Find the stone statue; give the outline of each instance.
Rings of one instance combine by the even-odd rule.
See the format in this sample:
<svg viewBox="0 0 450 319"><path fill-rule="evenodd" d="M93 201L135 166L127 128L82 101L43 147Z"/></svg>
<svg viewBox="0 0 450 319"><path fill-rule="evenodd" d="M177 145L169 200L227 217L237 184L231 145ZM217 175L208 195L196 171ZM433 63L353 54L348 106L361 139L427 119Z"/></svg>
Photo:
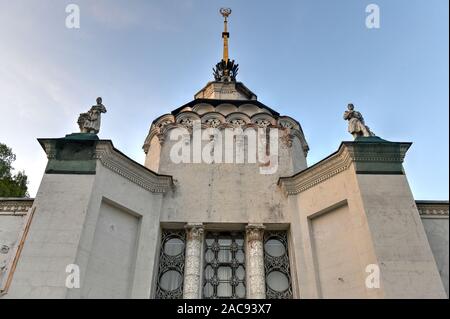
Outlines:
<svg viewBox="0 0 450 319"><path fill-rule="evenodd" d="M100 131L101 119L101 113L106 113L107 111L105 107L102 103L102 98L98 97L96 101L98 103L95 105L93 105L89 111L85 113L81 113L79 117L77 122L79 126L81 133L89 133L96 134Z"/></svg>
<svg viewBox="0 0 450 319"><path fill-rule="evenodd" d="M375 135L365 123L364 119L361 113L357 111L354 110L354 105L352 104L348 104L348 109L344 114L343 119L349 121L348 126L348 132L353 135L354 138L361 137L361 136L366 137L375 136Z"/></svg>

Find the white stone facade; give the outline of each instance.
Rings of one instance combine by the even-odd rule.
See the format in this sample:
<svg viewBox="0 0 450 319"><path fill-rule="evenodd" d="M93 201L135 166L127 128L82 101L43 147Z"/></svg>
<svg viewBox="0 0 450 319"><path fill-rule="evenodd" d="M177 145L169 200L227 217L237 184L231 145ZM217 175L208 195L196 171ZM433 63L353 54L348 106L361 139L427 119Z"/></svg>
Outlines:
<svg viewBox="0 0 450 319"><path fill-rule="evenodd" d="M115 149L110 141L98 140L45 139L40 141L50 161L35 200L22 201L0 200L0 270L1 298L156 298L158 285L164 284L174 291L166 296L189 299L204 298L206 289L215 298L230 297L263 299L269 296L284 298L445 298L448 294L448 203L415 203L402 167L410 143L391 143L381 140L365 142L344 142L335 153L310 168L306 162L308 146L300 124L257 101L256 96L242 84L211 82L197 94L195 100L155 120L151 126L143 147L146 154L144 167L136 163ZM203 127L224 130L233 126L249 129L272 128L278 131L277 169L271 174L261 174L260 168L267 163L250 162L247 157L240 163L173 163L171 151L176 141L170 140L170 132L177 128L187 128L183 141L187 146L193 143L192 127L195 120ZM179 255L163 254L162 234L168 230L181 233L183 247ZM79 288L67 287L67 265L79 266ZM64 147L77 150L77 161L58 152ZM236 137L233 147L242 148L248 155L249 143ZM265 235L278 232L285 234L286 242L272 240ZM368 269L378 269L379 276L368 285Z"/></svg>

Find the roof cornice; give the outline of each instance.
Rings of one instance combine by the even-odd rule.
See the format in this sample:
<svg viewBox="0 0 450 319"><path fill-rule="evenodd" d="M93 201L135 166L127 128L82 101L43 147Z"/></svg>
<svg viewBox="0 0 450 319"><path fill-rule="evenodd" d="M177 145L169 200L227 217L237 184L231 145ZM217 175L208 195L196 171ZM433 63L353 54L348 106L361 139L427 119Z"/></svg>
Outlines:
<svg viewBox="0 0 450 319"><path fill-rule="evenodd" d="M99 160L102 165L112 171L118 174L139 186L153 193L164 193L171 189L173 185L173 180L171 176L158 174L133 160L115 148L111 140L99 140L92 142L95 143L94 152L92 156L92 160ZM63 143L70 143L75 141L62 138L63 139L37 139L46 153L50 161L56 158L56 150L55 148L56 142ZM84 143L80 140L75 140L76 143Z"/></svg>
<svg viewBox="0 0 450 319"><path fill-rule="evenodd" d="M419 212L421 216L426 217L441 217L448 218L449 216L449 202L447 201L425 201L417 200L416 203Z"/></svg>
<svg viewBox="0 0 450 319"><path fill-rule="evenodd" d="M278 182L288 195L293 195L298 194L329 179L334 176L348 169L352 163L355 163L355 169L357 174L402 174L402 164L406 153L411 145L409 142L403 143L390 142L379 139L375 141L372 140L351 142L342 142L338 150L314 165L290 177L281 177ZM382 171L386 167L391 171ZM369 172L364 170L369 167ZM381 167L376 165L381 163ZM370 169L373 165L373 170Z"/></svg>

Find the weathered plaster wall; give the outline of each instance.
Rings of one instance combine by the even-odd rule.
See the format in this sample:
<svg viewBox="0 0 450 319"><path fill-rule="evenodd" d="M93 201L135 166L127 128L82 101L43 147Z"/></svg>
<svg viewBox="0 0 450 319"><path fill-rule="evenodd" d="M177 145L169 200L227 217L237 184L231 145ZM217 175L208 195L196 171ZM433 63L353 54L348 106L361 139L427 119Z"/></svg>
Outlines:
<svg viewBox="0 0 450 319"><path fill-rule="evenodd" d="M68 295L69 298L95 298L116 297L125 295L136 298L147 298L151 295L153 270L157 259L160 227L159 222L162 194L151 193L101 165L97 169L97 177L88 209L88 215L80 242L76 262L81 268L83 290L71 290ZM103 255L96 259L114 259L119 256L124 259L126 267L113 267L108 270L111 277L123 278L132 272L129 290L125 291L126 287L122 284L113 295L105 295L99 290L91 292L90 286L95 287L89 279L90 274L85 274L86 270L90 271L92 254L95 254L96 247L103 242L104 246ZM134 249L134 253L130 255L130 252L115 245L114 240L126 241L129 249ZM103 206L115 211L115 215L122 213L122 218L115 216L107 216L101 217L101 213L105 214ZM110 233L106 236L115 237L113 241L104 240L97 231ZM131 236L136 236L135 249L131 245ZM137 229L129 219L135 218L138 223Z"/></svg>
<svg viewBox="0 0 450 319"><path fill-rule="evenodd" d="M445 289L447 296L449 296L449 220L448 216L444 217L421 216L422 222L432 251Z"/></svg>
<svg viewBox="0 0 450 319"><path fill-rule="evenodd" d="M127 211L105 201L102 202L96 226L88 263L85 272L85 279L82 287L81 294L83 298L128 298L131 296L137 249L137 243L139 224L139 217L132 214Z"/></svg>
<svg viewBox="0 0 450 319"><path fill-rule="evenodd" d="M352 217L347 203L343 203L343 206L338 206L325 213L319 215L310 219L310 225L312 241L313 253L315 257L315 263L321 297L326 298L360 298L366 294L364 282L365 282L365 275L362 269L364 265L360 265L360 257L357 240L358 238L358 232L352 230Z"/></svg>
<svg viewBox="0 0 450 319"><path fill-rule="evenodd" d="M67 291L65 285L66 275L66 266L74 263L87 212L87 207L91 196L95 175L68 175L44 174L42 181L33 205L36 208L29 232L8 292L4 297L9 298L65 298Z"/></svg>
<svg viewBox="0 0 450 319"><path fill-rule="evenodd" d="M361 298L384 298L384 292L379 289L366 289L364 281L367 275L365 271L367 265L376 264L377 260L372 247L372 241L359 194L355 175L352 167L296 195L289 196L291 220L291 236L293 252L290 256L295 256L295 270L298 281L298 291L300 298L353 298L357 296Z"/></svg>
<svg viewBox="0 0 450 319"><path fill-rule="evenodd" d="M4 211L0 205L0 292L4 289L12 262L17 250L21 238L21 234L25 226L27 219L27 212Z"/></svg>
<svg viewBox="0 0 450 319"><path fill-rule="evenodd" d="M260 169L264 164L246 162L242 164L232 163L209 164L205 163L174 163L170 157L170 151L176 141L166 140L162 148L159 173L173 176L175 183L174 192L167 196L163 202L162 221L167 222L199 222L222 223L286 223L289 219L286 213L286 199L277 184L279 177L292 175L297 170L306 168L306 160L303 154L299 149L286 146L280 136L278 168L273 174L266 175L261 173ZM244 151L247 155L247 146ZM293 158L297 159L294 165Z"/></svg>
<svg viewBox="0 0 450 319"><path fill-rule="evenodd" d="M33 220L10 287L4 298L117 298L122 297L149 298L152 292L154 271L157 261L160 228L159 219L163 193L150 191L138 184L143 176L158 179L156 175L114 151L108 156L102 153L96 163L96 171L94 175L75 174L45 174L33 205L35 209ZM66 266L74 263L80 267L80 289L67 289L66 284ZM168 181L167 177L161 177L164 184ZM154 184L160 189L162 184Z"/></svg>
<svg viewBox="0 0 450 319"><path fill-rule="evenodd" d="M293 276L298 280L297 292L301 298L381 298L446 298L445 291L414 200L405 176L401 168L402 157L390 152L394 145L388 143L385 155L386 161L378 160L384 156L378 153L376 165L370 165L373 157L354 152L354 144L348 143L341 146L340 150L322 162L293 177L282 179L281 184L288 194L288 208L290 213L292 250L295 259ZM365 282L369 275L366 271L368 265L377 265L380 270L380 287L367 287ZM389 163L386 167L395 170L386 175L379 171L385 163ZM365 168L364 173L358 173L361 167ZM379 149L383 152L382 142Z"/></svg>
<svg viewBox="0 0 450 319"><path fill-rule="evenodd" d="M381 271L383 287L387 298L442 298L446 297L433 255L431 250L414 200L405 175L372 175L357 175L359 188L373 241L374 248Z"/></svg>

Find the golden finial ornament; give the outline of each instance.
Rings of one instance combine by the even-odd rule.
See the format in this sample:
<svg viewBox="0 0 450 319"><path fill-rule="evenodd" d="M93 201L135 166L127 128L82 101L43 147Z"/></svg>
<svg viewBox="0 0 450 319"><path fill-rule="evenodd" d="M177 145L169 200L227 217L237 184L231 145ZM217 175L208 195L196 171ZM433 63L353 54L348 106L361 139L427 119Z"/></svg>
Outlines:
<svg viewBox="0 0 450 319"><path fill-rule="evenodd" d="M228 41L229 35L227 26L228 18L230 15L232 11L230 8L222 8L219 10L220 14L224 17L224 32L222 33L223 41L223 59L226 63L227 62L229 58L228 47Z"/></svg>
<svg viewBox="0 0 450 319"><path fill-rule="evenodd" d="M222 16L223 16L224 20L224 31L222 32L223 44L223 57L221 61L217 63L215 68L213 68L213 74L216 81L227 82L232 81L236 81L236 77L238 70L238 64L235 64L234 60L230 60L229 57L228 41L229 37L228 27L227 26L228 18L231 14L232 10L229 8L221 8L219 11Z"/></svg>

